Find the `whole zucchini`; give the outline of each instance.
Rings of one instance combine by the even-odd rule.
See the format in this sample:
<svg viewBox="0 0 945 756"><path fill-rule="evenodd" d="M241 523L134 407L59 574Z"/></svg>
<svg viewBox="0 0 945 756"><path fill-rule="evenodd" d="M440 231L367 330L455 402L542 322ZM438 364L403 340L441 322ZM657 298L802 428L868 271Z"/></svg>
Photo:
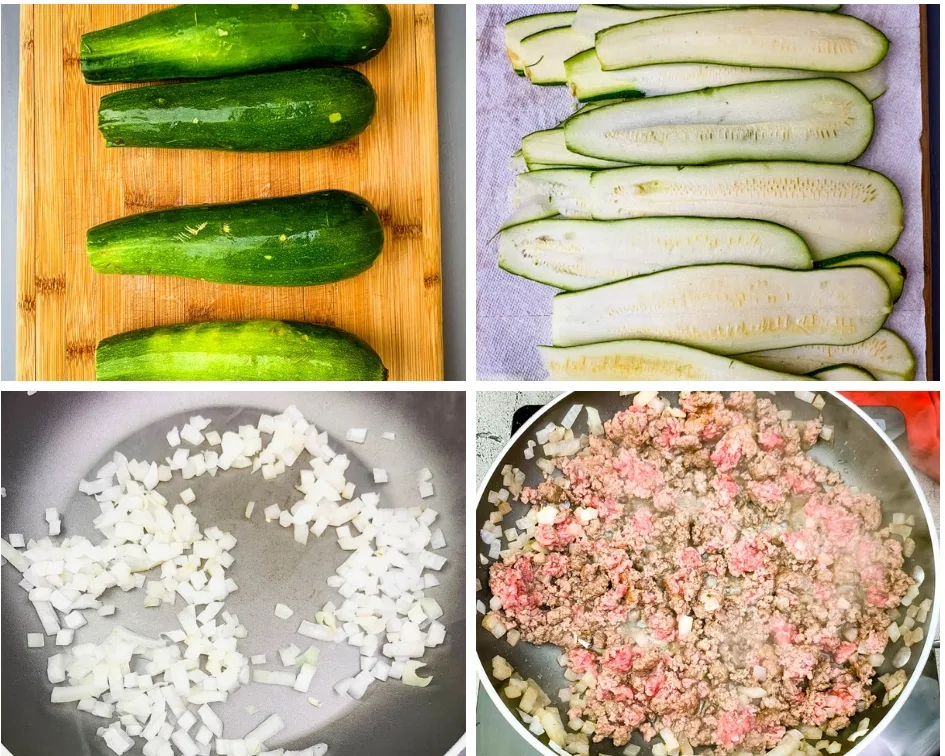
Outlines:
<svg viewBox="0 0 945 756"><path fill-rule="evenodd" d="M349 68L328 68L257 74L215 80L162 85L123 90L106 95L101 99L99 110L99 128L109 146L176 148L261 152L315 149L345 141L362 132L375 116L376 96L370 83L361 73Z"/></svg>
<svg viewBox="0 0 945 756"><path fill-rule="evenodd" d="M377 354L364 342L355 336L337 329L307 323L267 320L253 320L241 322L210 322L149 328L112 336L102 340L96 350L96 376L98 380L161 380L378 381L387 379L387 371Z"/></svg>
<svg viewBox="0 0 945 756"><path fill-rule="evenodd" d="M370 59L382 49L390 34L391 18L385 4L247 4L185 4L152 13L132 21L82 35L80 58L81 68L87 83L132 82L181 78L207 78L304 66L359 63Z"/></svg>
<svg viewBox="0 0 945 756"><path fill-rule="evenodd" d="M370 204L357 195L337 189L281 198L270 198L230 204L201 205L169 209L129 216L96 226L87 231L87 250L91 266L99 273L178 276L222 283L281 286L302 286L329 283L355 276L370 267L381 252L384 240L381 221Z"/></svg>

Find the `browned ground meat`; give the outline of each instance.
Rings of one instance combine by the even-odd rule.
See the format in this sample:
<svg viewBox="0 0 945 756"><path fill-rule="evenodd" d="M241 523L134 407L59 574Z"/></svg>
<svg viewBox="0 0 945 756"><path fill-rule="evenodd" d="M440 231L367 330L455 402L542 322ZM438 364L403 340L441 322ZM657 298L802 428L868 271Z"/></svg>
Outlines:
<svg viewBox="0 0 945 756"><path fill-rule="evenodd" d="M745 391L724 398L719 393L693 393L680 397L681 418L667 408L631 407L605 423L605 437L590 437L588 448L574 457L554 459L556 470L536 489L525 489L521 498L538 510L551 504L559 509L553 523L537 525L534 536L541 549L518 552L491 567L490 588L501 603L500 618L529 642L558 644L568 652L568 669L593 681L582 698L576 686L570 715L596 721L595 741L611 738L619 747L637 730L650 739L665 726L697 747L758 752L774 747L787 730L802 724L840 729L858 709L872 704L870 655L886 648L887 609L895 607L913 583L903 570L901 544L882 526L879 500L844 486L839 476L803 454L817 442L823 421L797 422L778 418L775 404ZM599 518L583 525L573 512L579 507L596 509ZM692 631L679 637L681 616L693 617ZM749 696L745 688L764 688L764 697Z"/></svg>

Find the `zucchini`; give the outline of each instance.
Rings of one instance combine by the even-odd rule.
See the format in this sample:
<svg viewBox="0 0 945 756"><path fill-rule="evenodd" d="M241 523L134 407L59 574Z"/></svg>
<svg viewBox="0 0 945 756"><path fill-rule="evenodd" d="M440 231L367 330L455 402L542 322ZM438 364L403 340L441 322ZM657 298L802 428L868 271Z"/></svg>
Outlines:
<svg viewBox="0 0 945 756"><path fill-rule="evenodd" d="M836 72L864 71L879 64L887 54L889 41L881 32L858 18L839 14L828 14L795 9L743 8L677 15L651 19L603 30L596 37L597 54L605 71L652 64L690 62Z"/></svg>
<svg viewBox="0 0 945 756"><path fill-rule="evenodd" d="M905 268L899 261L887 254L867 253L850 253L819 262L817 267L825 269L854 266L864 266L870 268L884 279L892 294L894 302L899 300L903 291L906 274Z"/></svg>
<svg viewBox="0 0 945 756"><path fill-rule="evenodd" d="M643 8L633 10L617 6L586 4L581 4L578 8L571 26L573 32L582 39L586 50L594 47L597 33L608 28L648 19L694 12L690 10Z"/></svg>
<svg viewBox="0 0 945 756"><path fill-rule="evenodd" d="M96 350L96 376L98 380L163 380L374 381L387 380L387 371L377 354L364 342L355 336L337 329L306 323L269 320L254 320L241 322L211 322L150 328L117 335L101 340Z"/></svg>
<svg viewBox="0 0 945 756"><path fill-rule="evenodd" d="M564 129L558 128L549 130L537 131L527 135L522 140L522 153L530 170L533 165L554 165L564 167L580 167L599 168L626 167L626 163L604 160L583 155L570 151L566 146Z"/></svg>
<svg viewBox="0 0 945 756"><path fill-rule="evenodd" d="M813 162L842 163L854 160L866 150L872 137L874 122L872 103L854 86L836 79L822 79L749 83L665 96L634 100L571 116L564 125L567 149L592 157L637 164L670 165L692 165L738 160L801 160Z"/></svg>
<svg viewBox="0 0 945 756"><path fill-rule="evenodd" d="M610 71L602 70L594 49L579 53L564 62L568 88L579 101L588 102L619 97L663 96L715 87L754 82L822 78L839 78L855 86L870 100L875 100L886 92L886 64L881 64L864 72L828 74L802 70L765 68L696 63L667 63Z"/></svg>
<svg viewBox="0 0 945 756"><path fill-rule="evenodd" d="M545 219L552 218L558 215L557 210L550 202L546 202L536 201L536 202L523 205L514 211L503 223L500 229L500 232L522 224Z"/></svg>
<svg viewBox="0 0 945 756"><path fill-rule="evenodd" d="M838 365L826 368L810 373L810 376L822 381L875 381L876 379L871 373L859 367L852 365Z"/></svg>
<svg viewBox="0 0 945 756"><path fill-rule="evenodd" d="M554 200L562 215L570 216L572 207L581 207L583 217L610 219L658 215L679 215L762 219L792 228L806 240L816 261L866 249L887 253L897 241L903 228L903 202L895 185L885 176L859 167L782 162L765 163L740 163L702 167L635 167L596 172L590 179L582 175L565 177L556 171L555 183L559 190ZM583 193L584 182L590 182L590 195ZM574 193L566 196L565 187Z"/></svg>
<svg viewBox="0 0 945 756"><path fill-rule="evenodd" d="M307 194L235 203L182 207L129 216L94 227L87 232L87 251L92 267L99 273L178 276L221 283L281 286L306 286L333 282L354 276L370 267L381 252L384 236L380 219L370 204L359 196L344 191L331 190Z"/></svg>
<svg viewBox="0 0 945 756"><path fill-rule="evenodd" d="M623 4L617 7L633 9L644 8L668 8L697 9L702 11L716 9L715 10L747 7L741 4L735 5L730 4L724 5L641 5ZM787 5L771 5L763 7L797 8L810 11L831 12L838 10L841 6L840 4L831 5L803 4L789 4Z"/></svg>
<svg viewBox="0 0 945 756"><path fill-rule="evenodd" d="M516 73L524 75L524 65L522 61L522 40L526 37L551 29L569 27L576 16L574 11L536 14L524 17L506 23L505 30L506 51Z"/></svg>
<svg viewBox="0 0 945 756"><path fill-rule="evenodd" d="M830 270L798 271L724 264L695 266L659 272L579 292L558 294L553 300L552 319L553 344L560 347L623 339L645 339L674 342L721 354L731 354L814 343L853 344L868 338L881 328L892 309L890 291L881 277L865 267Z"/></svg>
<svg viewBox="0 0 945 756"><path fill-rule="evenodd" d="M538 32L522 40L522 60L525 72L531 82L537 85L562 85L566 83L564 61L587 48L586 42L569 27L564 27Z"/></svg>
<svg viewBox="0 0 945 756"><path fill-rule="evenodd" d="M550 380L611 380L729 380L794 381L810 379L755 367L735 360L677 344L643 340L624 340L563 348L544 346L538 348Z"/></svg>
<svg viewBox="0 0 945 756"><path fill-rule="evenodd" d="M754 221L683 218L642 218L622 221L546 220L522 224L501 233L499 247L499 268L535 281L570 291L576 291L673 268L714 263L727 263L809 270L813 264L807 246L797 234L781 226Z"/></svg>
<svg viewBox="0 0 945 756"><path fill-rule="evenodd" d="M543 170L519 174L515 178L510 194L510 201L517 214L521 208L532 206L553 209L555 214L560 214L569 218L594 218L591 208L591 179L594 174L591 170L573 169Z"/></svg>
<svg viewBox="0 0 945 756"><path fill-rule="evenodd" d="M359 63L370 59L382 49L390 35L391 17L385 5L375 4L249 4L245 5L185 4L154 12L132 21L82 35L80 50L81 69L87 83L130 82L185 78L209 78L306 66Z"/></svg>
<svg viewBox="0 0 945 756"><path fill-rule="evenodd" d="M808 373L840 364L854 365L868 371L881 381L913 381L916 374L916 362L909 345L893 331L882 329L865 341L845 346L811 345L749 353L738 355L738 359L762 368L800 373Z"/></svg>
<svg viewBox="0 0 945 756"><path fill-rule="evenodd" d="M373 87L363 75L351 68L327 68L258 74L220 79L128 89L104 95L99 106L99 128L109 146L180 148L259 152L314 149L345 141L362 132L374 118L376 99Z"/></svg>

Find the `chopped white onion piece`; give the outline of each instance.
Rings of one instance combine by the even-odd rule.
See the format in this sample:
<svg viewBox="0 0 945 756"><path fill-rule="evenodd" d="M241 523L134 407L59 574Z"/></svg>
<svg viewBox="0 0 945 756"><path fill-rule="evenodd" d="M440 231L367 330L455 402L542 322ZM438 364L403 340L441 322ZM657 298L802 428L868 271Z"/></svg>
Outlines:
<svg viewBox="0 0 945 756"><path fill-rule="evenodd" d="M247 735L244 740L249 741L255 741L262 744L273 737L286 727L282 719L278 714L272 714L258 726Z"/></svg>
<svg viewBox="0 0 945 756"><path fill-rule="evenodd" d="M433 680L432 676L427 678L421 678L416 674L419 669L426 666L426 664L412 660L405 662L402 675L402 682L407 686L426 687Z"/></svg>
<svg viewBox="0 0 945 756"><path fill-rule="evenodd" d="M372 472L373 472L373 479L376 484L384 483L388 483L388 479L387 470L379 468L374 468Z"/></svg>
<svg viewBox="0 0 945 756"><path fill-rule="evenodd" d="M362 444L365 442L367 433L367 428L352 428L347 431L346 436L346 440L356 443Z"/></svg>
<svg viewBox="0 0 945 756"><path fill-rule="evenodd" d="M44 647L45 641L45 636L40 633L27 633L27 644L28 648L40 648Z"/></svg>
<svg viewBox="0 0 945 756"><path fill-rule="evenodd" d="M286 605L280 603L275 606L274 614L277 617L284 620L290 618L294 613L294 611Z"/></svg>

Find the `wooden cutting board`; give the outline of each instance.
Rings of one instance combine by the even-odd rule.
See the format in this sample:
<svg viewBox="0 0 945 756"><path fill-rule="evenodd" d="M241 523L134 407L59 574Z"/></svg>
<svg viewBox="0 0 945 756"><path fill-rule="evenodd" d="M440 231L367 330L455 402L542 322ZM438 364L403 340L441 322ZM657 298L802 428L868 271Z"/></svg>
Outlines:
<svg viewBox="0 0 945 756"><path fill-rule="evenodd" d="M208 320L271 318L301 320L335 326L359 335L379 353L394 380L442 380L443 374L434 22L433 5L391 5L392 35L379 56L358 67L372 83L378 95L377 117L364 133L352 141L329 149L296 153L246 154L185 150L107 148L96 126L99 97L128 85L85 85L79 66L80 34L137 18L167 5L23 5L21 11L21 72L19 109L17 378L21 380L93 380L95 344L105 336L149 326ZM288 195L329 188L355 191L375 205L385 225L385 248L377 263L363 275L332 285L290 288L232 286L174 278L95 274L85 256L85 233L89 227L121 216L174 206Z"/></svg>

